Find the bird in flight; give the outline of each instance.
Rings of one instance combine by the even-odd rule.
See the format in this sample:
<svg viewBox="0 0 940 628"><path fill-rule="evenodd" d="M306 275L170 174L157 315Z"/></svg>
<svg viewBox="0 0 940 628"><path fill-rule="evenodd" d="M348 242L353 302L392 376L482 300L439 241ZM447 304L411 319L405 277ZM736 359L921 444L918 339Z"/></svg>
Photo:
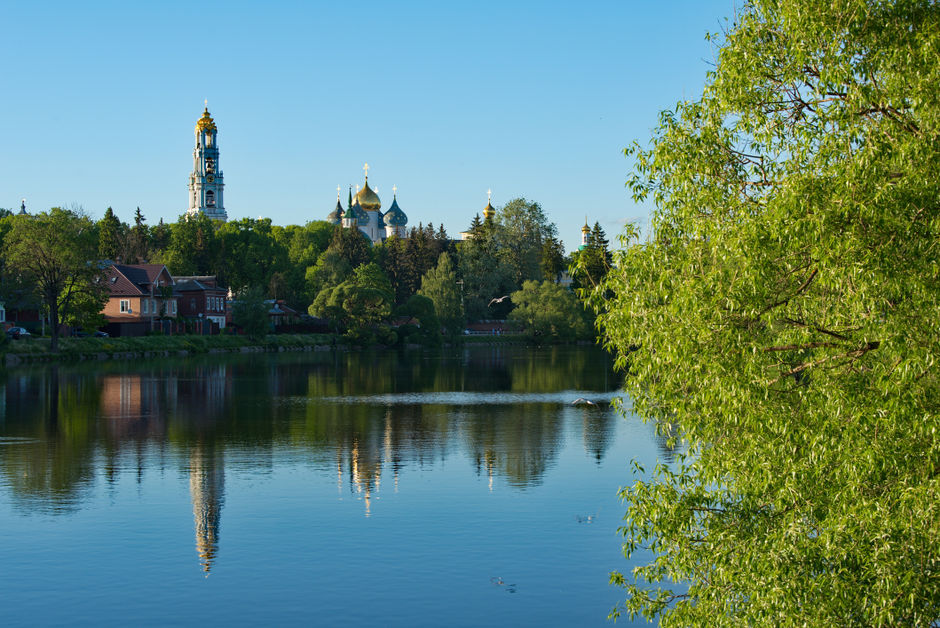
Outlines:
<svg viewBox="0 0 940 628"><path fill-rule="evenodd" d="M510 298L510 295L506 295L498 298L494 298L489 302L488 307L493 305L495 303L501 303L505 300Z"/></svg>
<svg viewBox="0 0 940 628"><path fill-rule="evenodd" d="M597 405L596 403L588 399L582 397L577 399L572 402L572 405L582 405L580 404L595 406L593 405Z"/></svg>

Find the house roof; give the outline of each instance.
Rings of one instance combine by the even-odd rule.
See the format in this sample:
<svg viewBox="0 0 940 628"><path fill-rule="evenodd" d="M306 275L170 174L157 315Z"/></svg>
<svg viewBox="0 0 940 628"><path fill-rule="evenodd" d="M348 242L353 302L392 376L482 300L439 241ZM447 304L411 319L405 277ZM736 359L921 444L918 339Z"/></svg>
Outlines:
<svg viewBox="0 0 940 628"><path fill-rule="evenodd" d="M165 265L157 264L126 265L122 264L112 264L106 271L109 290L112 296L137 296L150 294L150 287L166 269ZM167 276L172 280L167 270Z"/></svg>
<svg viewBox="0 0 940 628"><path fill-rule="evenodd" d="M184 283L191 282L204 287L200 289L219 288L217 276L213 275L204 275L202 276L174 276L173 278L177 286Z"/></svg>

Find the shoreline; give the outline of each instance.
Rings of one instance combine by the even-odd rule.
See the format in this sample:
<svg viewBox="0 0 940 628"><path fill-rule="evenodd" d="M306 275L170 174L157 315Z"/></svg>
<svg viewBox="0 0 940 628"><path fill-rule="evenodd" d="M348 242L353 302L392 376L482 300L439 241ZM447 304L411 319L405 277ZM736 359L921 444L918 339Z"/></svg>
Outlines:
<svg viewBox="0 0 940 628"><path fill-rule="evenodd" d="M140 359L155 359L212 354L303 352L339 350L389 349L395 346L377 345L362 346L348 343L341 335L327 334L271 334L262 339L253 339L243 336L220 335L216 336L147 336L124 338L59 338L59 352L50 353L48 338L36 338L11 341L0 354L0 369L47 363L116 362ZM541 345L524 335L505 335L501 336L461 336L458 345ZM410 343L398 348L409 350L436 348ZM561 344L592 344L581 342ZM443 346L454 344L445 342Z"/></svg>

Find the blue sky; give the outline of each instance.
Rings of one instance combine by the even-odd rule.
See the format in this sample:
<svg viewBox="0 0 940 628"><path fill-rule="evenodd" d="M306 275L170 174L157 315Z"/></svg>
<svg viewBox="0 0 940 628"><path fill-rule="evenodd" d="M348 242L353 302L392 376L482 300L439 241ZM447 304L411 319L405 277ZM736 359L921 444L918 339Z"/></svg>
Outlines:
<svg viewBox="0 0 940 628"><path fill-rule="evenodd" d="M490 187L497 207L518 195L539 202L556 225L568 251L577 247L584 218L601 223L613 240L625 220L646 220L649 207L636 205L623 185L631 166L621 150L636 139L647 143L661 110L699 95L715 52L704 36L719 31L734 9L734 0L674 2L583 2L280 2L269 5L255 2L57 2L0 4L0 86L0 207L15 208L24 196L31 212L76 204L97 220L109 205L127 222L138 205L150 223L173 221L186 209L188 175L192 168L193 128L206 98L219 128L220 164L225 176L225 203L230 219L264 216L279 224L300 224L325 217L335 204L336 186L362 183L362 163L370 163L370 178L387 208L395 184L399 202L412 224L432 222L456 236L485 205Z"/></svg>

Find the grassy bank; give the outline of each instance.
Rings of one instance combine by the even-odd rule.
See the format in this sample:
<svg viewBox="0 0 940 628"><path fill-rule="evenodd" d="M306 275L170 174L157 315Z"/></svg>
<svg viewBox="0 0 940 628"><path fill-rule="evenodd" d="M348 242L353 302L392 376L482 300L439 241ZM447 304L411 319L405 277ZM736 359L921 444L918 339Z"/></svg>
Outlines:
<svg viewBox="0 0 940 628"><path fill-rule="evenodd" d="M326 347L342 342L342 338L329 334L285 334L267 336L262 339L252 339L245 336L224 335L214 336L152 336L120 338L60 338L57 354L50 351L50 338L22 339L6 343L0 350L5 353L2 363L9 365L37 362L123 359L220 352L236 352L245 350L266 351L309 350L315 347Z"/></svg>

